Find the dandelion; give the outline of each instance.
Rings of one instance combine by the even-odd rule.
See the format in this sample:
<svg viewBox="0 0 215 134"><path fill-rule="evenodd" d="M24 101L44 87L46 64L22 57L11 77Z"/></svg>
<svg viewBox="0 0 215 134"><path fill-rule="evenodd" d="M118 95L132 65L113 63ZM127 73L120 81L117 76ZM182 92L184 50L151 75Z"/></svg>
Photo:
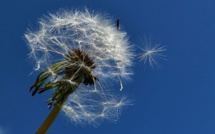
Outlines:
<svg viewBox="0 0 215 134"><path fill-rule="evenodd" d="M40 72L35 82L31 87L30 90L33 96L38 93L42 93L49 90L53 90L53 94L47 101L49 108L53 107L52 111L37 132L38 133L45 133L56 117L61 109L70 118L73 123L86 125L91 124L97 126L104 119L116 121L121 113L121 108L125 105L129 105L130 101L123 95L115 95L114 90L111 89L111 85L117 84L120 90L124 89L122 79L128 79L132 74L130 69L132 65L132 58L133 56L131 46L129 43L126 32L117 29L110 19L97 13L90 12L86 9L83 11L67 11L63 10L59 11L55 14L50 14L39 20L39 29L35 31L28 30L25 35L30 51L30 56L35 60L35 70L39 70Z"/></svg>
<svg viewBox="0 0 215 134"><path fill-rule="evenodd" d="M145 38L143 42L143 48L141 48L142 52L139 57L141 61L143 60L145 64L149 64L150 66L150 67L154 68L155 67L159 67L159 61L160 59L164 59L165 61L165 55L163 54L164 50L165 52L166 50L165 46L162 46L158 43L154 43L149 39Z"/></svg>

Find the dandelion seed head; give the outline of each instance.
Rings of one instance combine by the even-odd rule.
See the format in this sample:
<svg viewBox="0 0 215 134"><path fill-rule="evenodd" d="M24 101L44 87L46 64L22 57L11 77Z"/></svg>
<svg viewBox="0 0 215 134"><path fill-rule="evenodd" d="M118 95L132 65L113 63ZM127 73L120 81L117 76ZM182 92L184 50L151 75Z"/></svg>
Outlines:
<svg viewBox="0 0 215 134"><path fill-rule="evenodd" d="M105 119L114 121L118 120L122 107L130 104L126 97L117 97L113 91L105 88L111 84L106 81L110 81L119 85L121 91L123 87L122 79L128 79L132 74L131 68L133 55L131 46L128 40L127 33L116 28L114 24L109 18L105 17L100 14L91 12L86 9L83 11L76 10L70 11L61 10L54 14L50 14L40 19L38 31L28 30L25 36L28 45L30 49L30 56L35 62L35 70L46 70L43 75L48 75L52 85L56 86L60 84L63 86L59 88L62 93L64 87L78 87L68 98L63 106L62 111L70 118L73 123L84 125L90 124L97 126ZM59 68L65 68L64 70L60 70ZM44 86L49 87L49 83ZM62 100L62 95L58 100Z"/></svg>
<svg viewBox="0 0 215 134"><path fill-rule="evenodd" d="M90 55L92 59L94 59L97 69L95 70L95 74L99 74L101 78L102 77L108 77L112 78L118 75L125 77L129 77L129 68L132 64L130 57L134 57L131 51L131 46L129 43L126 32L120 31L116 29L110 19L103 17L101 14L91 13L86 9L85 11L68 11L62 10L54 14L50 14L41 19L39 23L41 28L36 32L30 30L25 34L29 47L31 51L30 56L35 60L37 64L37 70L39 70L38 68L45 68L54 62L63 60L68 50L73 49L78 49L83 50ZM55 57L53 61L53 57Z"/></svg>
<svg viewBox="0 0 215 134"><path fill-rule="evenodd" d="M111 92L106 91L92 92L94 91L87 89L89 90L78 90L73 94L69 97L69 101L64 105L63 110L70 118L73 122L75 124L85 125L90 124L94 126L99 126L102 121L105 120L116 121L118 120L121 113L122 108L125 106L132 105L131 101L124 96L120 97L112 96L114 95L109 93Z"/></svg>

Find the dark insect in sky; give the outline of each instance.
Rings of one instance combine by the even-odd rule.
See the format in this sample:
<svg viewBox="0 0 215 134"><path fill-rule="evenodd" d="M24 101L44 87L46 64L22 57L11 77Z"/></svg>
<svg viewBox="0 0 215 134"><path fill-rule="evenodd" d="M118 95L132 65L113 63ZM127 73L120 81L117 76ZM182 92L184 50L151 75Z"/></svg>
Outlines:
<svg viewBox="0 0 215 134"><path fill-rule="evenodd" d="M119 19L118 17L116 24L118 30L120 28L120 24Z"/></svg>

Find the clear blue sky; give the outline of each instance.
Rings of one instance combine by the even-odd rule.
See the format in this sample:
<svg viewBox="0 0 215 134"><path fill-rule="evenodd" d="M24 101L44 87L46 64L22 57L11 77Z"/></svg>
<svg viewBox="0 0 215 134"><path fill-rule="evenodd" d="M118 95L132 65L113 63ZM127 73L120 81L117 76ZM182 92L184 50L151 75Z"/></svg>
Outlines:
<svg viewBox="0 0 215 134"><path fill-rule="evenodd" d="M146 35L150 35L154 39L167 47L167 61L161 61L162 68L154 70L147 67L142 63L135 64L133 80L125 85L124 91L128 93L136 104L123 110L120 120L116 123L104 122L100 127L96 128L89 126L82 127L73 125L66 116L61 113L48 132L48 134L132 134L215 134L215 7L215 1L209 0L180 0L176 1L166 0L104 0L102 1L96 0L18 0L10 1L4 0L0 0L0 24L1 28L0 33L0 75L0 134L16 134L31 134L35 132L46 117L50 111L44 101L48 97L43 95L38 95L33 98L29 92L29 88L36 78L36 74L29 75L33 70L33 64L31 60L27 58L28 50L23 38L26 29L30 27L37 28L38 19L48 12L54 12L61 8L82 8L86 7L93 10L109 14L113 19L120 18L122 27L129 35L130 41L138 47L142 46L140 38Z"/></svg>

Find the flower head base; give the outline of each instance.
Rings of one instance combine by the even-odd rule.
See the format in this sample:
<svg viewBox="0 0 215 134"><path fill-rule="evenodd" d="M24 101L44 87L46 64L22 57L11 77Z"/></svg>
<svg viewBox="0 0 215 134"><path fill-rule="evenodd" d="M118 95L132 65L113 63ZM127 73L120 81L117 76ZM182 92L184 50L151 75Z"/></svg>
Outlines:
<svg viewBox="0 0 215 134"><path fill-rule="evenodd" d="M62 103L65 101L65 97L66 97L75 91L80 84L82 83L85 85L93 85L98 78L92 73L93 69L95 69L95 67L94 63L90 58L84 51L78 50L70 50L67 55L65 55L66 60L61 62L56 63L43 71L37 78L35 84L30 88L30 92L33 88L34 90L32 94L33 96L38 92L40 93L39 94L43 92L51 89L55 89L55 92L54 92L52 97L48 100L49 104L47 104L51 107L53 103ZM49 81L48 80L49 77L53 77L54 74L54 79Z"/></svg>
<svg viewBox="0 0 215 134"><path fill-rule="evenodd" d="M110 86L109 80L110 82L119 85L121 90L123 86L122 81L123 78L129 78L132 73L130 70L133 54L125 32L121 31L115 27L109 19L95 13L90 13L87 9L84 11L60 11L55 14L51 14L40 20L40 26L39 30L35 32L29 30L25 35L29 47L31 51L30 56L35 60L36 64L35 70L41 70L43 71L39 74L35 83L31 88L33 91L32 95L43 92L47 90L54 89L53 96L48 101L50 106L54 103L65 103L62 110L75 122L80 123L83 119L83 117L89 117L84 121L87 123L91 123L96 121L100 118L105 119L113 119L113 117L118 117L120 109L123 105L128 104L125 97L115 97L114 92L110 92L106 85ZM68 101L64 100L69 96ZM101 112L96 112L97 110Z"/></svg>

